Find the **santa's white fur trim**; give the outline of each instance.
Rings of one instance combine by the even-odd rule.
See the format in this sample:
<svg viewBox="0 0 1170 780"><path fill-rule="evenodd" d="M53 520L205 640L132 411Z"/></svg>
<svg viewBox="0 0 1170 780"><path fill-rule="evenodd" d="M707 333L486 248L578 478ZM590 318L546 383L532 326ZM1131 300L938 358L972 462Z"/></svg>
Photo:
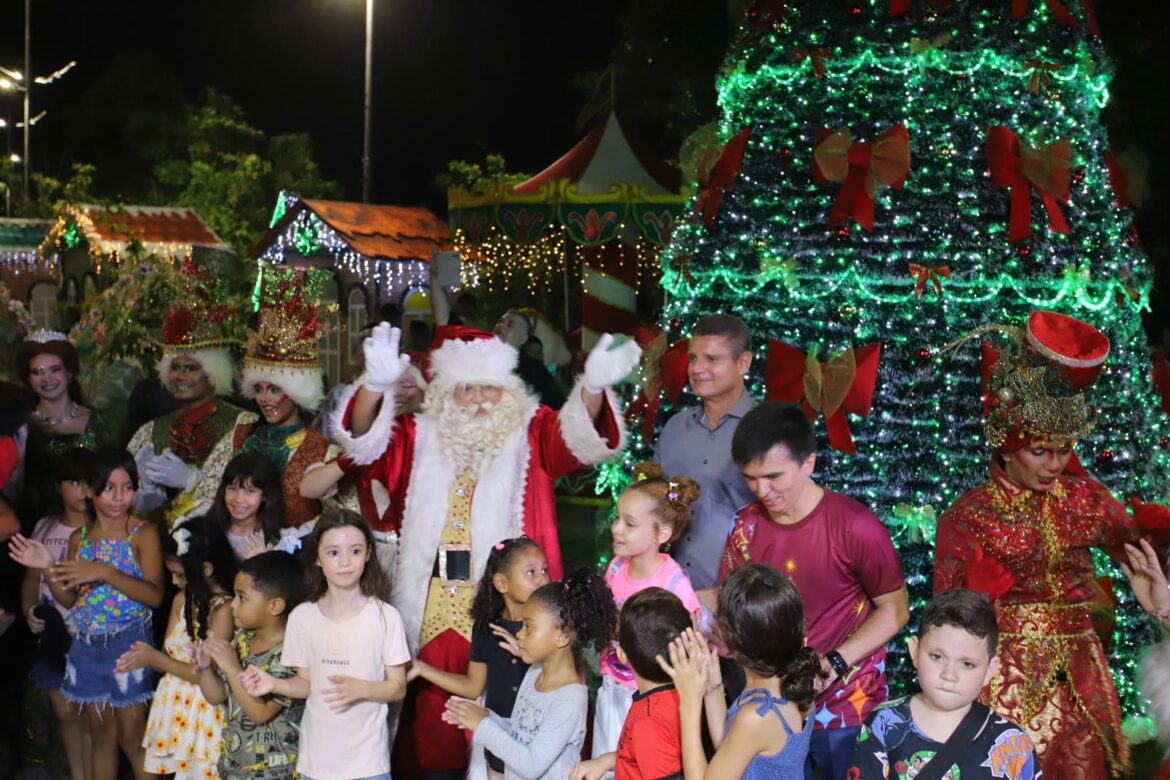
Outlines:
<svg viewBox="0 0 1170 780"><path fill-rule="evenodd" d="M365 374L347 388L339 399L337 411L330 421L330 436L332 441L342 447L352 460L360 465L369 465L378 459L385 451L392 435L397 412L393 392L383 394L381 406L369 430L364 434L357 437L342 425L345 412L360 388L365 384Z"/></svg>
<svg viewBox="0 0 1170 780"><path fill-rule="evenodd" d="M324 400L325 396L321 372L319 368L297 368L259 363L245 359L242 370L241 392L245 397L255 398L255 384L265 382L279 386L299 407L311 412L316 412Z"/></svg>
<svg viewBox="0 0 1170 780"><path fill-rule="evenodd" d="M169 372L172 359L177 356L185 356L199 362L210 381L217 396L226 396L232 393L233 362L229 351L222 349L202 349L184 350L168 346L164 351L162 356L156 364L156 372L164 387L173 394L174 390L169 378Z"/></svg>
<svg viewBox="0 0 1170 780"><path fill-rule="evenodd" d="M584 380L583 375L575 384L562 408L558 413L558 417L565 442L574 456L583 464L592 465L610 460L618 456L625 449L627 433L623 418L610 388L604 391L604 403L608 406L616 421L620 437L615 448L610 448L605 439L598 434L594 422L585 405L582 395Z"/></svg>
<svg viewBox="0 0 1170 780"><path fill-rule="evenodd" d="M391 603L400 613L412 655L417 655L429 584L442 530L447 521L450 492L457 478L456 467L443 453L437 432L429 419L416 413L414 454L391 590ZM481 465L473 494L470 523L472 539L471 576L476 583L482 575L492 546L505 539L523 534L524 503L530 454L528 427L537 407L530 407L522 424L506 438L499 453Z"/></svg>
<svg viewBox="0 0 1170 780"><path fill-rule="evenodd" d="M453 339L447 341L429 354L429 367L435 384L452 387L457 384L477 384L503 386L516 368L518 361L517 349L495 337L490 339L480 339L465 341Z"/></svg>
<svg viewBox="0 0 1170 780"><path fill-rule="evenodd" d="M1165 637L1160 643L1149 648L1142 658L1139 677L1141 690L1151 703L1150 711L1158 727L1159 741L1165 746L1170 744L1170 637Z"/></svg>

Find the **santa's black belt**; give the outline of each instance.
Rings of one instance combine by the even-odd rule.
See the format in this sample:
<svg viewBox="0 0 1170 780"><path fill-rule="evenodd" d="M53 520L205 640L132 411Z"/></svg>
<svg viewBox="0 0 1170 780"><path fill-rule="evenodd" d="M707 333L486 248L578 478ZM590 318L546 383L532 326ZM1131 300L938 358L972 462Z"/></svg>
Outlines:
<svg viewBox="0 0 1170 780"><path fill-rule="evenodd" d="M469 582L471 578L471 550L466 548L454 548L450 547L440 547L437 552L432 571L432 576L437 577L444 581L450 581Z"/></svg>

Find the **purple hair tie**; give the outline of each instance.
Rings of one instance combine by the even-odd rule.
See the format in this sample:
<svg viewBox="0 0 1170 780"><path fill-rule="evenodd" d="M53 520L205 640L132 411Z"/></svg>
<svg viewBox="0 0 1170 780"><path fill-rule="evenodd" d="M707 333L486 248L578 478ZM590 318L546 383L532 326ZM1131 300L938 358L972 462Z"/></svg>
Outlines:
<svg viewBox="0 0 1170 780"><path fill-rule="evenodd" d="M673 505L677 504L679 498L678 487L678 483L672 480L668 482L668 491L666 497L668 502Z"/></svg>

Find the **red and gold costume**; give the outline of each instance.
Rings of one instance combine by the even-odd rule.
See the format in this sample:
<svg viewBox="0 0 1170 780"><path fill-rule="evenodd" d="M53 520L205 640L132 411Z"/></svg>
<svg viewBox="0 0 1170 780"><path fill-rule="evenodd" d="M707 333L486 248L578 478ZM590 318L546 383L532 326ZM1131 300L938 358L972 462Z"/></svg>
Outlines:
<svg viewBox="0 0 1170 780"><path fill-rule="evenodd" d="M1096 416L1085 394L1102 369L1110 347L1107 337L1087 323L1054 312L1033 312L1024 330L993 325L978 332L1003 331L1013 340L999 351L984 345L985 435L995 451L988 483L965 494L941 516L937 528L934 592L960 586L987 593L995 604L1000 634L998 671L981 694L981 700L1028 731L1040 757L1045 776L1071 780L1100 780L1128 772L1129 750L1122 732L1118 697L1099 635L1094 629L1093 612L1111 599L1096 580L1092 547L1120 557L1123 543L1135 541L1151 517L1140 506L1133 517L1103 484L1084 476L1058 473L1046 489L1032 489L1015 481L1032 469L1016 453L1030 446L1051 454L1027 461L1061 471L1053 452L1070 446L1093 429Z"/></svg>
<svg viewBox="0 0 1170 780"><path fill-rule="evenodd" d="M206 462L193 513L207 512L215 498L223 474L229 461L242 451L257 451L269 457L280 473L285 512L284 525L296 529L320 515L321 501L300 496L300 483L307 469L339 453L318 430L306 424L305 414L317 411L324 399L323 379L317 346L327 315L336 306L320 304L321 286L330 274L315 268L291 268L262 265L259 307L256 330L249 330L240 384L242 394L252 399L259 384L270 384L279 387L301 411L282 427L259 425L259 416L252 413L240 417L229 436L219 440Z"/></svg>
<svg viewBox="0 0 1170 780"><path fill-rule="evenodd" d="M1102 485L1092 479L1062 476L1046 494L1033 491L1013 483L995 462L988 483L967 493L942 515L937 528L934 592L971 585L966 576L975 561L990 555L1012 576L1014 583L997 601L1000 667L980 699L1010 720L1026 728L1041 758L1045 775L1069 780L1105 778L1107 764L1119 774L1128 762L1128 749L1122 733L1118 699L1105 653L1091 621L1092 608L1100 596L1090 548L1111 549L1137 538L1138 532L1125 507Z"/></svg>

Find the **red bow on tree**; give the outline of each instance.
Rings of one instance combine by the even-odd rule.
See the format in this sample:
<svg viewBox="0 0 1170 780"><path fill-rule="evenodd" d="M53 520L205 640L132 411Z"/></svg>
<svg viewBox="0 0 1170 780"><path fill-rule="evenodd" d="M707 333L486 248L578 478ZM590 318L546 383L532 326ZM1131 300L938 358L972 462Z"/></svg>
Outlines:
<svg viewBox="0 0 1170 780"><path fill-rule="evenodd" d="M943 289L941 283L941 278L951 278L951 270L948 265L925 266L915 263L909 263L909 274L917 278L915 289L916 298L921 298L928 281L933 283L937 294L942 295Z"/></svg>
<svg viewBox="0 0 1170 780"><path fill-rule="evenodd" d="M643 440L649 442L653 437L654 428L660 406L660 395L663 390L669 402L677 402L687 381L689 339L682 339L670 347L666 348L666 334L657 326L648 327L636 326L634 334L635 341L642 347L642 361L643 384L639 395L627 410L627 421L632 424L639 414L644 414L642 421Z"/></svg>
<svg viewBox="0 0 1170 780"><path fill-rule="evenodd" d="M994 189L1010 188L1011 195L1009 240L1013 242L1027 237L1032 233L1030 191L1034 188L1041 197L1049 216L1051 230L1066 235L1070 229L1056 202L1068 203L1070 142L1066 139L1058 140L1043 148L1032 148L1021 143L1017 135L1006 126L989 127L987 147L991 182Z"/></svg>
<svg viewBox="0 0 1170 780"><path fill-rule="evenodd" d="M818 49L810 51L798 48L793 51L792 56L793 62L800 63L807 59L811 59L814 74L817 79L823 79L827 71L826 62L831 53L828 49Z"/></svg>
<svg viewBox="0 0 1170 780"><path fill-rule="evenodd" d="M908 12L910 4L910 0L890 0L889 7L889 14L892 16L901 16ZM929 0L929 5L936 10L947 7L953 4L954 0Z"/></svg>
<svg viewBox="0 0 1170 780"><path fill-rule="evenodd" d="M765 367L766 399L800 403L811 421L823 414L831 446L838 451L853 455L857 453L845 413L867 417L871 407L880 356L880 344L873 344L855 349L851 348L825 362L819 362L815 344L808 355L783 342L773 339L769 343Z"/></svg>
<svg viewBox="0 0 1170 780"><path fill-rule="evenodd" d="M814 181L819 184L828 181L842 182L842 186L829 215L829 227L852 219L872 233L874 216L874 195L879 184L901 189L909 172L911 163L908 130L900 123L872 142L853 142L848 127L833 131L825 128L818 129L813 157Z"/></svg>
<svg viewBox="0 0 1170 780"><path fill-rule="evenodd" d="M744 127L739 133L728 141L723 150L719 159L705 176L700 175L700 193L696 207L696 215L701 214L704 225L710 226L719 210L724 190L732 185L737 177L742 160L751 131L751 127Z"/></svg>
<svg viewBox="0 0 1170 780"><path fill-rule="evenodd" d="M1134 149L1128 149L1119 155L1114 154L1111 150L1106 150L1104 154L1111 185L1115 192L1118 206L1128 206L1140 208L1148 191L1147 180L1149 161L1145 154Z"/></svg>
<svg viewBox="0 0 1170 780"><path fill-rule="evenodd" d="M1058 72L1059 68L1057 64L1036 59L1026 61L1025 66L1031 70L1031 74L1029 78L1028 89L1032 94L1038 94L1041 88L1047 88L1050 83L1050 73Z"/></svg>

